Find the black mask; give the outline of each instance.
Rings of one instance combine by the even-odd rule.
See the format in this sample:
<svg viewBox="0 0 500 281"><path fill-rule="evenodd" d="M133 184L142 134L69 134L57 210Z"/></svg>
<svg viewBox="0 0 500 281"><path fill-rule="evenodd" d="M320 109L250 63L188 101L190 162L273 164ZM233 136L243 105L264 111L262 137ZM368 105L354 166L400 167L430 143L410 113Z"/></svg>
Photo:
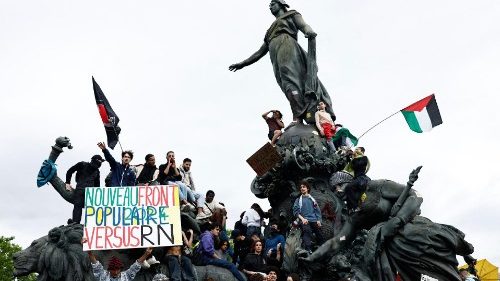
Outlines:
<svg viewBox="0 0 500 281"><path fill-rule="evenodd" d="M97 169L101 167L102 162L96 159L92 159L90 163L90 164L93 168Z"/></svg>

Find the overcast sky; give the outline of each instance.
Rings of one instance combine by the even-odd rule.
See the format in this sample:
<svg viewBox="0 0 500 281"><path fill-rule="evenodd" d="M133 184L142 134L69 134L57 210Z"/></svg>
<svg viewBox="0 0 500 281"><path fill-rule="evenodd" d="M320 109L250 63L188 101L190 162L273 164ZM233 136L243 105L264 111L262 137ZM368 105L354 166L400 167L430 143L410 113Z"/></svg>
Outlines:
<svg viewBox="0 0 500 281"><path fill-rule="evenodd" d="M257 200L248 189L255 173L244 161L267 141L267 126L259 115L270 109L281 109L286 124L291 121L291 111L284 95L276 83L268 55L253 65L234 73L227 71L228 65L245 59L261 46L265 32L273 20L265 0L241 1L43 1L28 0L24 1L3 1L0 10L0 40L1 130L0 170L5 182L0 203L0 235L16 237L16 242L24 246L67 220L71 215L72 206L63 200L50 186L36 188L36 176L41 163L47 158L55 138L63 134L72 140L74 149L64 153L58 161L59 176L63 176L70 166L99 152L96 143L105 140L105 133L94 100L91 79L93 75L121 119L121 140L124 148L135 151L134 164L142 163L146 153L155 153L158 165L164 163L167 150L175 150L178 161L189 156L193 161L193 174L200 190L214 189L217 199L228 206L231 227L241 212L255 202L268 206L265 200ZM466 233L466 239L475 245L475 258L486 258L500 266L498 238L500 234L498 203L500 196L499 152L497 148L500 122L500 16L500 1L430 0L407 1L387 0L375 1L289 0L290 8L298 10L317 33L318 74L331 95L338 120L358 135L383 118L434 92L444 123L428 133L417 134L410 131L401 115L394 116L361 139L371 161L371 179L386 178L405 183L411 170L419 165L424 165L415 187L423 196L422 214L436 222L454 225ZM306 41L301 33L298 40L305 47ZM100 172L106 174L109 165L104 164Z"/></svg>

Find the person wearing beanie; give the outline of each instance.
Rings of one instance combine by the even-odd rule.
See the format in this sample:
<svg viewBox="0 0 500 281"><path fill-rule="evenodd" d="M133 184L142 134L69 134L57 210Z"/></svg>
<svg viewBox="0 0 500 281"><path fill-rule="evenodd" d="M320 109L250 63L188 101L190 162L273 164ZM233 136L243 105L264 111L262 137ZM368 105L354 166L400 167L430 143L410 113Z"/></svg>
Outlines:
<svg viewBox="0 0 500 281"><path fill-rule="evenodd" d="M140 258L135 261L126 271L122 272L123 264L117 257L113 256L109 261L107 270L104 270L102 265L91 251L88 252L89 258L91 262L93 273L97 281L129 281L133 280L141 268L141 265L147 258L152 252L153 248L149 247Z"/></svg>
<svg viewBox="0 0 500 281"><path fill-rule="evenodd" d="M76 171L76 189L74 192L74 197L75 199L73 203L74 206L72 215L72 219L68 222L79 223L81 222L82 210L84 207L85 187L100 187L100 174L99 169L101 165L105 160L99 155L93 155L90 162L91 163L83 161L79 162L73 166L67 171L66 176L66 190L72 190L71 181L72 176Z"/></svg>

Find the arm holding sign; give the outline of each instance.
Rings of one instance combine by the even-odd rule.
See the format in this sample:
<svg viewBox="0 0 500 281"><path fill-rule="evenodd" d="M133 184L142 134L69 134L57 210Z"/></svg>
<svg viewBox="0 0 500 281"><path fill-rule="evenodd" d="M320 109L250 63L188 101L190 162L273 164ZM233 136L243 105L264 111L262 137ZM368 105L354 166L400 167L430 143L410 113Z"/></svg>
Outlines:
<svg viewBox="0 0 500 281"><path fill-rule="evenodd" d="M152 253L153 249L154 248L150 247L148 248L147 248L143 255L138 259L137 259L135 263L130 266L130 267L125 273L129 281L134 279L136 274L140 271L141 267L141 265L148 257Z"/></svg>

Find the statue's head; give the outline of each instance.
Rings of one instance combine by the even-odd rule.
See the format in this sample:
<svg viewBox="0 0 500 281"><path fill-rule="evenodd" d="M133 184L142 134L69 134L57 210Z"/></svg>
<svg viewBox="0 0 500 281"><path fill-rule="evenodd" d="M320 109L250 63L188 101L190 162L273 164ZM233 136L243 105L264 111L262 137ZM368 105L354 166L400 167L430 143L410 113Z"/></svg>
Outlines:
<svg viewBox="0 0 500 281"><path fill-rule="evenodd" d="M280 10L287 11L287 8L289 8L289 5L283 0L271 0L270 5L269 3L269 8L272 14L274 15L278 14Z"/></svg>
<svg viewBox="0 0 500 281"><path fill-rule="evenodd" d="M65 276L71 276L72 280L79 281L90 280L92 274L90 271L90 262L87 254L83 251L81 242L83 234L83 226L79 224L71 224L73 225L62 226L54 228L48 233L46 246L42 250L38 259L37 271L39 274L39 280L59 280Z"/></svg>
<svg viewBox="0 0 500 281"><path fill-rule="evenodd" d="M29 247L21 251L16 253L13 255L14 269L14 273L13 273L15 277L25 276L29 274L37 271L37 267L39 258L42 252L44 251L48 241L48 236L44 236L40 238L33 241Z"/></svg>

